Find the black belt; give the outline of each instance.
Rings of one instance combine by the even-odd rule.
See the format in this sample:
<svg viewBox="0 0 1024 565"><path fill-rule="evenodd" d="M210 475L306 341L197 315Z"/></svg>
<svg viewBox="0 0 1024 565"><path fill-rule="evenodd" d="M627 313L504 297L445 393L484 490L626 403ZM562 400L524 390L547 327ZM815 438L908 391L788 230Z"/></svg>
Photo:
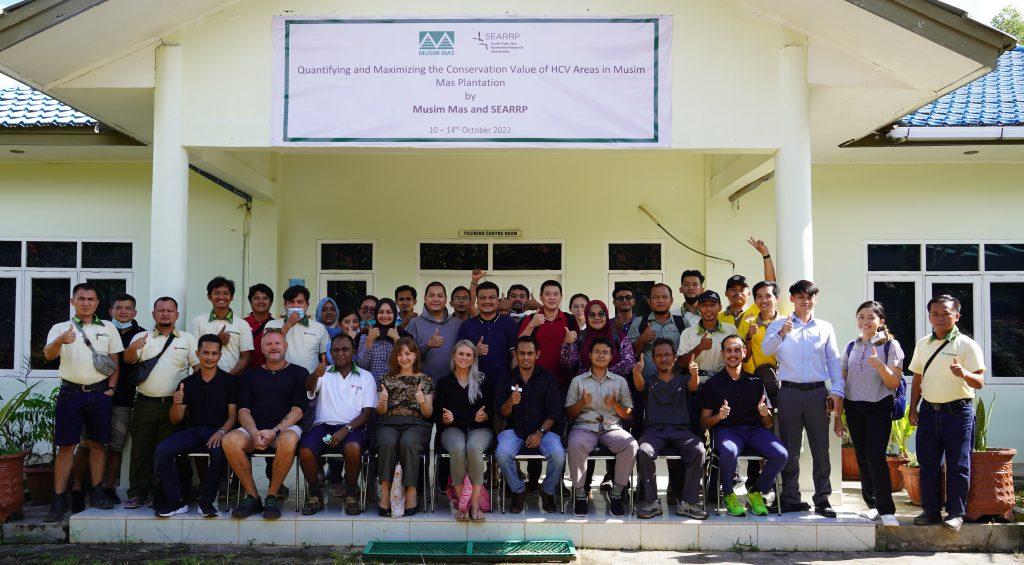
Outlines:
<svg viewBox="0 0 1024 565"><path fill-rule="evenodd" d="M930 407L933 411L939 411L946 409L960 408L971 402L970 398L965 398L943 403L934 403L924 400L922 400L923 405Z"/></svg>
<svg viewBox="0 0 1024 565"><path fill-rule="evenodd" d="M153 397L138 393L136 398L136 402L141 401L157 403L168 404L173 402L173 396L157 397Z"/></svg>
<svg viewBox="0 0 1024 565"><path fill-rule="evenodd" d="M798 383L786 381L781 381L780 384L782 387L791 388L804 391L812 390L825 387L825 383L821 381L810 383Z"/></svg>
<svg viewBox="0 0 1024 565"><path fill-rule="evenodd" d="M707 377L713 376L715 373L711 371L701 369L699 370L698 371L698 376L702 376Z"/></svg>
<svg viewBox="0 0 1024 565"><path fill-rule="evenodd" d="M61 379L61 387L77 391L88 392L92 392L97 391L104 392L109 388L106 380L90 384L81 384Z"/></svg>

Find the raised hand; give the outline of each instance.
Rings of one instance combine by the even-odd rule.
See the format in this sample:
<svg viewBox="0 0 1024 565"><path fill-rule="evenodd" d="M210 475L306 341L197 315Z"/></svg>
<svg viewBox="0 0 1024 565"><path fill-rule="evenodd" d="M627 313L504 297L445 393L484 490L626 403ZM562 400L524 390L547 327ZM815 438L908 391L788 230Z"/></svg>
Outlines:
<svg viewBox="0 0 1024 565"><path fill-rule="evenodd" d="M440 335L440 331L439 328L436 328L433 334L428 341L427 346L431 348L438 348L442 347L445 342L444 337Z"/></svg>
<svg viewBox="0 0 1024 565"><path fill-rule="evenodd" d="M592 395L588 392L584 392L580 400L582 406L587 407L591 406L592 402Z"/></svg>
<svg viewBox="0 0 1024 565"><path fill-rule="evenodd" d="M718 414L720 419L724 419L728 417L731 411L727 400L723 400L723 404L720 408Z"/></svg>
<svg viewBox="0 0 1024 565"><path fill-rule="evenodd" d="M639 355L637 361L633 366L633 371L634 375L642 376L643 371L645 367L644 355Z"/></svg>
<svg viewBox="0 0 1024 565"><path fill-rule="evenodd" d="M129 346L129 348L138 351L144 347L149 336L149 332L142 332L139 338L135 339Z"/></svg>
<svg viewBox="0 0 1024 565"><path fill-rule="evenodd" d="M767 403L767 399L764 393L761 398L757 407L758 413L762 416L768 416L772 413Z"/></svg>
<svg viewBox="0 0 1024 565"><path fill-rule="evenodd" d="M445 425L451 425L454 421L454 415L449 409L445 408L442 411L442 423Z"/></svg>
<svg viewBox="0 0 1024 565"><path fill-rule="evenodd" d="M368 330L367 335L367 339L375 341L379 339L381 334L379 328L375 326L371 326Z"/></svg>
<svg viewBox="0 0 1024 565"><path fill-rule="evenodd" d="M474 269L471 274L471 280L473 283L477 283L488 274L486 272L480 269Z"/></svg>
<svg viewBox="0 0 1024 565"><path fill-rule="evenodd" d="M757 250L762 256L769 255L769 251L767 246L763 240L754 238L753 236L748 236L747 242Z"/></svg>
<svg viewBox="0 0 1024 565"><path fill-rule="evenodd" d="M217 336L220 341L222 345L227 345L230 340L230 334L227 330L227 326L225 324L218 333Z"/></svg>
<svg viewBox="0 0 1024 565"><path fill-rule="evenodd" d="M570 331L567 327L565 331L566 332L565 337L564 344L570 345L576 342L578 335L576 331Z"/></svg>
<svg viewBox="0 0 1024 565"><path fill-rule="evenodd" d="M487 421L488 417L485 407L482 406L475 414L474 419L476 422L481 423Z"/></svg>
<svg viewBox="0 0 1024 565"><path fill-rule="evenodd" d="M378 402L386 407L388 403L389 395L387 389L381 385L378 389Z"/></svg>
<svg viewBox="0 0 1024 565"><path fill-rule="evenodd" d="M179 383L179 387L173 394L173 403L177 405L183 404L184 398L184 387L183 383Z"/></svg>
<svg viewBox="0 0 1024 565"><path fill-rule="evenodd" d="M481 337L476 345L476 352L479 357L488 355L489 349L489 345L484 343L484 339L485 338Z"/></svg>
<svg viewBox="0 0 1024 565"><path fill-rule="evenodd" d="M756 318L755 319L751 319L748 328L746 335L746 339L751 340L754 338L758 330L758 324Z"/></svg>
<svg viewBox="0 0 1024 565"><path fill-rule="evenodd" d="M545 317L542 313L538 311L538 312L534 314L529 325L530 327L535 328L539 327L547 321Z"/></svg>
<svg viewBox="0 0 1024 565"><path fill-rule="evenodd" d="M498 299L497 309L499 313L505 313L511 311L511 301L507 298L502 297Z"/></svg>
<svg viewBox="0 0 1024 565"><path fill-rule="evenodd" d="M867 362L872 368L878 369L883 368L884 364L878 356L876 347L872 346L871 355L867 357Z"/></svg>
<svg viewBox="0 0 1024 565"><path fill-rule="evenodd" d="M656 337L656 333L652 326L648 325L640 336L641 340L647 343L653 341Z"/></svg>
<svg viewBox="0 0 1024 565"><path fill-rule="evenodd" d="M76 339L76 333L73 326L71 326L64 332L60 335L58 339L59 343L64 344L69 344L73 343Z"/></svg>
<svg viewBox="0 0 1024 565"><path fill-rule="evenodd" d="M795 314L791 314L786 320L780 330L778 334L781 337L785 337L792 330L794 322L793 322Z"/></svg>
<svg viewBox="0 0 1024 565"><path fill-rule="evenodd" d="M415 393L415 399L418 404L424 404L426 400L425 396L422 389L422 385L421 384L417 386Z"/></svg>
<svg viewBox="0 0 1024 565"><path fill-rule="evenodd" d="M950 365L950 369L954 376L959 378L964 379L966 375L966 372L963 367L955 357Z"/></svg>
<svg viewBox="0 0 1024 565"><path fill-rule="evenodd" d="M699 378L699 366L696 362L691 360L688 366L688 371L692 378Z"/></svg>
<svg viewBox="0 0 1024 565"><path fill-rule="evenodd" d="M706 351L712 349L713 345L713 341L710 336L705 334L702 338L698 346L700 351Z"/></svg>
<svg viewBox="0 0 1024 565"><path fill-rule="evenodd" d="M388 328L387 336L393 340L393 341L397 341L400 337L398 330L394 327ZM379 328L377 331L379 332ZM378 328L373 328L376 329Z"/></svg>
<svg viewBox="0 0 1024 565"><path fill-rule="evenodd" d="M522 396L521 387L513 385L512 392L510 396L513 406L517 405L522 401Z"/></svg>

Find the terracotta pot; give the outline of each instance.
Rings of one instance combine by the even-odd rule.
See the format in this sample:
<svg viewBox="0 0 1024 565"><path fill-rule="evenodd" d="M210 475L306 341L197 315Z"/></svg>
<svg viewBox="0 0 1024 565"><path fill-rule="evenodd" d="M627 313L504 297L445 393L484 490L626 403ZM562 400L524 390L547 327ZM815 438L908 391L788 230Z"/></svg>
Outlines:
<svg viewBox="0 0 1024 565"><path fill-rule="evenodd" d="M920 467L909 467L904 464L899 467L899 471L901 475L903 484L906 490L911 503L920 506L921 502L920 477Z"/></svg>
<svg viewBox="0 0 1024 565"><path fill-rule="evenodd" d="M973 451L971 458L971 476L965 517L973 522L984 516L994 516L1011 519L1015 501L1012 471L1012 462L1017 450L1010 448L990 448L985 451Z"/></svg>
<svg viewBox="0 0 1024 565"><path fill-rule="evenodd" d="M902 466L909 462L909 458L900 456L887 456L886 461L889 471L892 492L898 492L904 488L904 483L903 476L899 469Z"/></svg>
<svg viewBox="0 0 1024 565"><path fill-rule="evenodd" d="M52 464L26 466L24 470L27 488L29 495L29 499L34 503L45 504L49 504L52 500L54 488L54 468Z"/></svg>
<svg viewBox="0 0 1024 565"><path fill-rule="evenodd" d="M842 478L843 480L854 481L859 479L859 469L856 457L855 449L852 447L842 447L841 450L842 460L841 458Z"/></svg>
<svg viewBox="0 0 1024 565"><path fill-rule="evenodd" d="M24 501L23 479L24 475L24 461L29 452L22 452L17 454L0 456L0 523L6 522L11 515L21 513Z"/></svg>

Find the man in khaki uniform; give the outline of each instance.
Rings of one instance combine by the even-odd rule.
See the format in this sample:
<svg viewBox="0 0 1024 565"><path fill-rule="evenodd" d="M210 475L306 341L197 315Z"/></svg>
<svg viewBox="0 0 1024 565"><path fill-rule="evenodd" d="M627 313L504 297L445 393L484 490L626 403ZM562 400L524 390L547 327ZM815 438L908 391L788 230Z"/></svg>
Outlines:
<svg viewBox="0 0 1024 565"><path fill-rule="evenodd" d="M100 486L103 477L106 458L106 444L110 442L113 395L118 379L117 354L124 349L117 331L111 322L99 320L94 314L100 302L97 290L92 284L82 283L74 286L70 302L76 313L71 320L56 324L50 329L43 352L47 362L59 358L60 389L56 400L54 444L58 449L55 464L55 494L46 522L60 522L67 516L70 506L66 491L72 470L75 450L79 443L84 427L86 440L90 448L90 470L91 478L90 503L94 508L111 509L113 504L105 497ZM109 377L99 372L94 365L93 352L111 358L115 369Z"/></svg>
<svg viewBox="0 0 1024 565"><path fill-rule="evenodd" d="M230 306L235 292L235 282L218 275L207 284L207 294L212 306L211 312L197 315L191 322L189 332L197 338L206 334L217 335L223 346L218 368L235 376L240 375L249 365L254 347L252 329L244 319L235 316Z"/></svg>
<svg viewBox="0 0 1024 565"><path fill-rule="evenodd" d="M197 338L191 334L175 330L175 324L179 315L177 301L170 297L161 297L154 302L153 318L155 325L153 332L139 333L125 350L125 362L139 364L139 381L136 402L129 429L132 443L129 473L128 501L123 505L130 510L144 505L154 491L154 453L158 444L181 427L170 422L169 413L173 403L173 395L181 380L187 377L198 364L197 352Z"/></svg>

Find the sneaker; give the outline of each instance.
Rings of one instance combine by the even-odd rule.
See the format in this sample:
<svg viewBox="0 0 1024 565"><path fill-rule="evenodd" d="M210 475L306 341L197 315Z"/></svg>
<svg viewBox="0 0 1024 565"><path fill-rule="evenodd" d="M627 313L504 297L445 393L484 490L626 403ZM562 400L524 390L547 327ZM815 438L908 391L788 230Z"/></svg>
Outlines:
<svg viewBox="0 0 1024 565"><path fill-rule="evenodd" d="M140 497L133 497L128 500L123 505L125 509L135 509L139 508L145 504L145 500Z"/></svg>
<svg viewBox="0 0 1024 565"><path fill-rule="evenodd" d="M257 513L263 511L263 505L259 497L256 497L246 494L240 505L233 510L230 517L237 519L244 519Z"/></svg>
<svg viewBox="0 0 1024 565"><path fill-rule="evenodd" d="M115 488L104 488L104 494L107 499L111 501L112 504L116 505L120 505L122 501L117 494Z"/></svg>
<svg viewBox="0 0 1024 565"><path fill-rule="evenodd" d="M287 500L289 497L290 491L288 487L282 484L278 491L278 497L282 500Z"/></svg>
<svg viewBox="0 0 1024 565"><path fill-rule="evenodd" d="M611 476L606 475L603 479L599 487L600 491L605 492L611 491L613 485L613 481Z"/></svg>
<svg viewBox="0 0 1024 565"><path fill-rule="evenodd" d="M872 508L861 514L866 518L873 521L879 519L879 514L877 509Z"/></svg>
<svg viewBox="0 0 1024 565"><path fill-rule="evenodd" d="M49 523L61 522L66 519L69 514L69 507L68 492L54 495L51 502L51 506L49 511L43 521Z"/></svg>
<svg viewBox="0 0 1024 565"><path fill-rule="evenodd" d="M166 518L177 515L186 514L189 510L188 503L179 505L177 504L173 504L161 510L156 511L155 515L159 517Z"/></svg>
<svg viewBox="0 0 1024 565"><path fill-rule="evenodd" d="M735 517L742 517L746 516L746 512L744 508L740 503L735 493L730 493L724 496L724 500L727 511L728 514Z"/></svg>
<svg viewBox="0 0 1024 565"><path fill-rule="evenodd" d="M894 515L889 514L887 515L881 515L881 525L888 527L897 527L900 525L898 521Z"/></svg>
<svg viewBox="0 0 1024 565"><path fill-rule="evenodd" d="M91 507L104 510L108 510L113 508L113 503L107 499L102 488L98 486L91 488L89 495L89 502Z"/></svg>
<svg viewBox="0 0 1024 565"><path fill-rule="evenodd" d="M263 518L269 520L274 520L280 518L282 514L280 506L282 499L280 495L268 495L265 500L264 505Z"/></svg>
<svg viewBox="0 0 1024 565"><path fill-rule="evenodd" d="M706 520L709 514L695 504L684 502L680 502L677 506L675 512L677 515L699 520Z"/></svg>
<svg viewBox="0 0 1024 565"><path fill-rule="evenodd" d="M620 492L619 496L611 496L609 504L609 512L612 516L617 517L621 517L625 515L625 511L622 493Z"/></svg>
<svg viewBox="0 0 1024 565"><path fill-rule="evenodd" d="M942 521L942 526L947 529L955 533L959 531L963 525L964 521L962 516L955 516L951 517L947 516L947 518Z"/></svg>
<svg viewBox="0 0 1024 565"><path fill-rule="evenodd" d="M525 493L513 493L512 498L511 506L509 512L513 514L518 514L523 512L525 505Z"/></svg>
<svg viewBox="0 0 1024 565"><path fill-rule="evenodd" d="M81 490L70 490L70 510L72 514L78 513L84 511L86 507L85 500L85 493Z"/></svg>
<svg viewBox="0 0 1024 565"><path fill-rule="evenodd" d="M767 516L768 512L767 507L765 503L763 494L757 491L749 491L747 497L747 501L752 514L756 516Z"/></svg>
<svg viewBox="0 0 1024 565"><path fill-rule="evenodd" d="M583 497L575 497L574 508L574 516L579 517L587 517L589 513L589 507L587 499L584 495Z"/></svg>
<svg viewBox="0 0 1024 565"><path fill-rule="evenodd" d="M198 508L197 510L198 514L208 518L218 516L218 513L213 503L210 501L199 500L198 504Z"/></svg>
<svg viewBox="0 0 1024 565"><path fill-rule="evenodd" d="M541 491L540 495L541 499L541 506L544 512L549 513L553 513L557 512L557 506L554 495L549 494L545 492Z"/></svg>
<svg viewBox="0 0 1024 565"><path fill-rule="evenodd" d="M940 515L934 515L923 512L916 517L915 517L913 521L914 525L923 526L936 525L942 522Z"/></svg>
<svg viewBox="0 0 1024 565"><path fill-rule="evenodd" d="M659 501L654 501L647 503L643 503L636 508L636 516L641 519L649 519L657 516L661 516L663 513L662 507Z"/></svg>
<svg viewBox="0 0 1024 565"><path fill-rule="evenodd" d="M323 499L319 496L313 496L311 495L306 497L305 503L301 511L302 515L311 516L323 510L324 506ZM270 501L271 497L268 497L267 502L268 511L271 505ZM266 513L264 515L266 518Z"/></svg>
<svg viewBox="0 0 1024 565"><path fill-rule="evenodd" d="M345 496L344 503L344 510L347 515L358 515L362 513L362 509L358 497L353 494ZM355 489L350 492L357 492Z"/></svg>

